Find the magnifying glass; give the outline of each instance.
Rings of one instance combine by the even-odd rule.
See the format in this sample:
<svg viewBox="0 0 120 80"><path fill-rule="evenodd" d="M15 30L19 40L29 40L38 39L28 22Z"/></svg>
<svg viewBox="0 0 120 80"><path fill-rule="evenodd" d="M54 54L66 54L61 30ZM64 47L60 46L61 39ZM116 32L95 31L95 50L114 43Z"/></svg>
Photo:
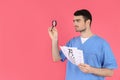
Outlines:
<svg viewBox="0 0 120 80"><path fill-rule="evenodd" d="M56 20L52 20L52 28L51 31L55 26L56 28L57 22Z"/></svg>

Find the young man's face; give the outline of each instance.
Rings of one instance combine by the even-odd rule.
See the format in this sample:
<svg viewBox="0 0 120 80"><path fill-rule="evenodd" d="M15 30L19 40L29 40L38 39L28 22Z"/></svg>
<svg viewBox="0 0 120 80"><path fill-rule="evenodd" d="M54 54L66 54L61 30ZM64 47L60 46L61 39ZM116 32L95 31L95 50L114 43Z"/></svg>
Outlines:
<svg viewBox="0 0 120 80"><path fill-rule="evenodd" d="M87 27L86 22L83 17L84 16L74 16L74 20L73 21L76 32L82 32L86 30L86 25Z"/></svg>

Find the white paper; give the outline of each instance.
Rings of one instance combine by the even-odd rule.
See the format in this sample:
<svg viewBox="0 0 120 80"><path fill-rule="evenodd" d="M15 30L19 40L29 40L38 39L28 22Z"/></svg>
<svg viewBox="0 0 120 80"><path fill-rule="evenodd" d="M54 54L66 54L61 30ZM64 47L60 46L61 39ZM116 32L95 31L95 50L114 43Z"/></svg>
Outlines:
<svg viewBox="0 0 120 80"><path fill-rule="evenodd" d="M61 49L64 54L69 61L74 64L77 65L81 63L84 63L83 51L78 49L74 47L60 46Z"/></svg>

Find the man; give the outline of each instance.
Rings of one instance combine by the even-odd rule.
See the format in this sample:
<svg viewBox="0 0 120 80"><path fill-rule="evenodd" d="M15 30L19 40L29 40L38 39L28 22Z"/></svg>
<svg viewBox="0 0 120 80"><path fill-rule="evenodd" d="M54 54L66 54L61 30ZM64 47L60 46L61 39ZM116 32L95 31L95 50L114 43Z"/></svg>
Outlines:
<svg viewBox="0 0 120 80"><path fill-rule="evenodd" d="M71 39L66 45L66 46L71 47L75 47L83 51L84 59L84 63L85 64L81 63L78 65L77 66L73 64L68 60L67 62L66 73L66 80L104 80L105 77L112 76L113 74L113 70L118 67L117 66L114 56L111 49L109 45L105 40L98 36L92 33L91 28L92 18L91 14L88 10L84 9L80 10L77 10L74 14L74 21L73 19L74 25L76 32L80 32L81 34L81 36L78 36ZM65 61L67 59L63 53L62 51L59 51L58 46L58 32L56 28L54 27L52 30L51 26L48 30L50 37L52 41L52 53L53 59L55 62L58 61Z"/></svg>

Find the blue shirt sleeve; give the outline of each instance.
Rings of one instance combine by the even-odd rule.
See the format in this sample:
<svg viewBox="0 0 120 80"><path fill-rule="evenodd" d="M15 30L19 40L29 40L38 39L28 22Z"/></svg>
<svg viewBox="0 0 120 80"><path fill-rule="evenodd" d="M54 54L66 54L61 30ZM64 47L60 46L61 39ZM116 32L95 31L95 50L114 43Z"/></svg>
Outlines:
<svg viewBox="0 0 120 80"><path fill-rule="evenodd" d="M61 49L59 52L61 59L62 63L63 62L67 59L63 53ZM68 41L70 42L67 42L66 46L70 47L71 43L72 40Z"/></svg>
<svg viewBox="0 0 120 80"><path fill-rule="evenodd" d="M62 63L63 62L67 59L66 58L62 51L60 50L59 52L61 59Z"/></svg>
<svg viewBox="0 0 120 80"><path fill-rule="evenodd" d="M113 69L117 68L117 64L114 56L109 44L106 42L104 42L103 45L103 59L102 63L103 61L102 67L104 68Z"/></svg>

